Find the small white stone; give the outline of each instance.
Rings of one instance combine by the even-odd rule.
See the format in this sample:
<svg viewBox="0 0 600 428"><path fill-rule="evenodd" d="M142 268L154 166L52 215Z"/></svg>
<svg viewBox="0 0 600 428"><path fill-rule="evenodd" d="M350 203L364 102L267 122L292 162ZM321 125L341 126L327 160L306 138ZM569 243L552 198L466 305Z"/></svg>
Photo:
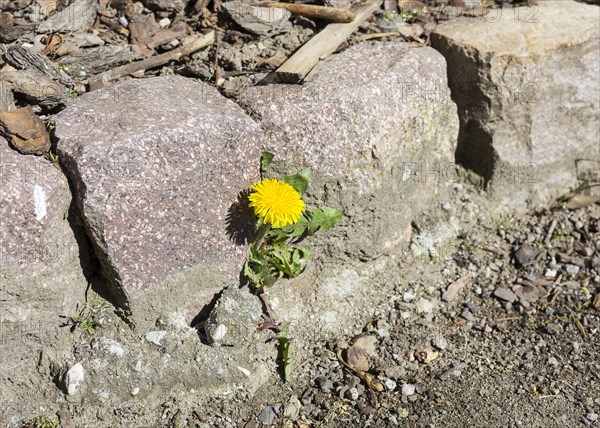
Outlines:
<svg viewBox="0 0 600 428"><path fill-rule="evenodd" d="M448 346L448 342L446 340L443 336L437 336L433 339L432 344L433 346L438 349L443 350Z"/></svg>
<svg viewBox="0 0 600 428"><path fill-rule="evenodd" d="M73 395L77 393L84 381L85 373L83 365L79 362L77 363L68 370L65 376L65 384L67 388L67 395Z"/></svg>
<svg viewBox="0 0 600 428"><path fill-rule="evenodd" d="M384 383L386 390L391 391L395 390L396 386L397 388L397 383L391 379L385 379Z"/></svg>
<svg viewBox="0 0 600 428"><path fill-rule="evenodd" d="M235 367L242 372L245 376L250 377L251 373L248 369L238 366Z"/></svg>
<svg viewBox="0 0 600 428"><path fill-rule="evenodd" d="M172 21L168 18L163 18L159 20L158 23L161 28L166 28L170 26L171 22Z"/></svg>
<svg viewBox="0 0 600 428"><path fill-rule="evenodd" d="M212 336L212 339L216 342L222 340L226 334L228 330L226 326L223 324L219 324L215 330L215 331Z"/></svg>
<svg viewBox="0 0 600 428"><path fill-rule="evenodd" d="M41 221L47 215L46 196L44 189L40 185L36 184L34 185L33 194L34 200L35 214L36 220Z"/></svg>
<svg viewBox="0 0 600 428"><path fill-rule="evenodd" d="M104 338L102 339L101 340L101 345L102 347L105 351L118 357L122 357L124 355L125 351L121 345L120 344L120 343L112 339Z"/></svg>
<svg viewBox="0 0 600 428"><path fill-rule="evenodd" d="M581 269L577 266L572 264L566 264L565 267L565 269L569 275L574 276L578 274L580 270Z"/></svg>
<svg viewBox="0 0 600 428"><path fill-rule="evenodd" d="M349 395L351 400L354 401L356 401L359 397L358 389L356 388L351 388L348 392Z"/></svg>
<svg viewBox="0 0 600 428"><path fill-rule="evenodd" d="M417 311L422 314L427 314L432 312L434 307L434 304L430 301L424 298L421 298L416 304Z"/></svg>
<svg viewBox="0 0 600 428"><path fill-rule="evenodd" d="M551 269L546 269L544 276L548 278L555 278L557 274L557 270Z"/></svg>
<svg viewBox="0 0 600 428"><path fill-rule="evenodd" d="M161 346L161 341L166 337L167 333L166 331L151 331L146 334L146 340L159 346Z"/></svg>
<svg viewBox="0 0 600 428"><path fill-rule="evenodd" d="M402 387L402 394L406 396L410 396L414 394L416 389L414 385L410 384L404 384Z"/></svg>
<svg viewBox="0 0 600 428"><path fill-rule="evenodd" d="M415 299L415 295L414 294L409 292L405 292L403 295L403 299L406 303L407 302L411 301Z"/></svg>
<svg viewBox="0 0 600 428"><path fill-rule="evenodd" d="M137 396L139 394L140 390L140 388L138 387L133 388L130 392L131 395L133 396Z"/></svg>

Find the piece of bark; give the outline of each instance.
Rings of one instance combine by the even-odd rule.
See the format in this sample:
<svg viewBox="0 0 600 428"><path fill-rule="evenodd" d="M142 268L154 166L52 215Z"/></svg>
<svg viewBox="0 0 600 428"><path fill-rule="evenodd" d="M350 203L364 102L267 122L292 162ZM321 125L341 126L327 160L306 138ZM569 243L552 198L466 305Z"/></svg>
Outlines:
<svg viewBox="0 0 600 428"><path fill-rule="evenodd" d="M344 24L337 23L329 25L305 44L276 71L276 77L278 81L292 83L298 83L305 79L309 74L319 63L319 62L333 53L359 26L362 22L381 6L383 0L370 0L365 3L354 6L351 10L356 13L356 17L353 22Z"/></svg>
<svg viewBox="0 0 600 428"><path fill-rule="evenodd" d="M130 32L130 40L132 44L143 43L148 43L157 32L161 31L160 25L156 22L153 14L146 15L142 14L138 14L130 18L128 28Z"/></svg>
<svg viewBox="0 0 600 428"><path fill-rule="evenodd" d="M21 97L33 104L37 104L44 109L52 111L65 106L67 101L67 89L46 75L32 68L25 70L12 70L0 72L0 83L3 83L11 89L17 97Z"/></svg>
<svg viewBox="0 0 600 428"><path fill-rule="evenodd" d="M187 25L183 22L179 21L172 29L162 30L153 36L153 37L147 44L148 47L152 49L170 42L175 39L180 40L187 36Z"/></svg>
<svg viewBox="0 0 600 428"><path fill-rule="evenodd" d="M31 0L12 0L10 1L4 1L0 2L0 7L4 10L11 12L16 12L21 10L25 8L31 4Z"/></svg>
<svg viewBox="0 0 600 428"><path fill-rule="evenodd" d="M130 33L128 29L122 26L122 25L116 18L112 18L99 15L99 23L103 24L116 33L121 34L128 37Z"/></svg>
<svg viewBox="0 0 600 428"><path fill-rule="evenodd" d="M0 111L0 135L5 136L8 141L20 152L24 154L31 154L40 155L46 152L50 149L50 140L43 121L33 113L31 106L27 106L13 111Z"/></svg>
<svg viewBox="0 0 600 428"><path fill-rule="evenodd" d="M8 48L5 54L5 60L15 68L24 70L32 67L45 74L54 80L68 88L72 87L72 78L62 71L51 61L44 55L40 53L35 53L19 45L13 45Z"/></svg>
<svg viewBox="0 0 600 428"><path fill-rule="evenodd" d="M353 11L331 7L311 5L279 2L268 2L257 2L249 4L256 7L271 8L281 8L287 10L292 14L334 23L350 23L355 19L356 15Z"/></svg>
<svg viewBox="0 0 600 428"><path fill-rule="evenodd" d="M91 79L89 83L90 91L97 89L104 86L110 82L119 78L131 75L143 71L161 66L171 61L177 61L182 57L186 56L212 44L215 39L214 30L198 37L189 43L174 50L143 60L124 65L105 72Z"/></svg>
<svg viewBox="0 0 600 428"><path fill-rule="evenodd" d="M142 58L142 56L137 46L129 45L106 45L98 47L78 50L60 58L57 63L63 67L71 67L76 68L75 72L86 76L95 75Z"/></svg>
<svg viewBox="0 0 600 428"><path fill-rule="evenodd" d="M53 15L38 26L37 33L43 33L62 32L62 33L88 30L94 23L96 18L98 6L97 0L77 0L60 12Z"/></svg>
<svg viewBox="0 0 600 428"><path fill-rule="evenodd" d="M235 0L222 3L222 8L231 18L235 23L248 32L259 35L266 35L270 36L285 33L291 29L292 25L290 21L291 13L283 8L273 8L257 6L257 5Z"/></svg>
<svg viewBox="0 0 600 428"><path fill-rule="evenodd" d="M8 12L0 12L0 43L11 43L15 41L25 34L26 34L35 30L37 24L30 23L21 19L14 19L12 14Z"/></svg>
<svg viewBox="0 0 600 428"><path fill-rule="evenodd" d="M14 97L12 91L9 86L5 84L0 80L0 111L11 111L16 109Z"/></svg>

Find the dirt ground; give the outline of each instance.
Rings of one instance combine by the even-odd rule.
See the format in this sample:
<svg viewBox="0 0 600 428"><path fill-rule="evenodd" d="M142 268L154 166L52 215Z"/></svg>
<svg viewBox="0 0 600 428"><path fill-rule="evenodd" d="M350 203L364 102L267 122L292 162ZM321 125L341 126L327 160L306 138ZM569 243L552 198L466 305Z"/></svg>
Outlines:
<svg viewBox="0 0 600 428"><path fill-rule="evenodd" d="M243 389L225 398L200 399L196 394L175 388L140 402L127 401L114 409L85 403L64 403L77 426L104 427L346 427L569 427L596 426L600 404L600 207L596 204L569 210L568 203L552 203L523 214L493 214L481 191L467 182L455 183L452 201L441 210L455 210L463 223L459 237L437 248L433 254L416 256L415 248L405 248L378 277L382 290L379 294L351 296L369 302L370 309L354 321L355 329L337 334L309 333L304 337L292 337L293 343L309 344L293 351L294 370L289 382L283 382L274 364L268 381L252 395ZM80 348L115 329L115 324L106 323L91 337L78 330L74 334Z"/></svg>
<svg viewBox="0 0 600 428"><path fill-rule="evenodd" d="M126 402L114 408L64 401L60 404L67 411L57 418L55 408L38 409L47 420L16 419L8 427L58 428L89 427L296 427L583 427L600 425L600 206L552 202L522 214L498 214L477 186L459 180L454 186L452 204L439 209L452 211L461 221L461 233L451 244L443 243L434 253L422 254L408 247L394 256L390 267L379 274L382 292L354 297L369 303L370 309L354 321L355 330L297 338L299 342L311 344L295 351L293 378L284 383L274 367L269 381L251 395L242 390L227 398L199 400L192 392L167 391L140 405ZM147 71L146 75L177 73L209 81L230 97L276 67L324 25L304 18L294 18L290 30L275 36L250 35L222 14L215 11L211 9L177 17L172 12L143 10L136 13L160 36L157 21L170 18L163 30L179 31L176 23L183 22L185 30L172 38L181 40L193 31L221 28L220 45L195 53L184 61ZM101 1L103 15L81 32L95 32L107 46L133 43L118 25L123 14L117 5L129 3ZM50 43L52 39L34 39L29 1L19 1L27 6L17 8L3 4L2 25L15 18L17 33L0 31L3 43ZM400 38L413 43L426 43L428 34L450 9L444 1L437 6L406 18ZM106 318L117 320L100 325L93 336L76 329L72 338L74 353L92 345L94 337L127 328L106 308ZM91 48L82 45L61 56L60 46L75 37L67 33L64 41L47 49L48 57L59 63L77 52ZM365 36L380 33L380 12L349 39L350 45ZM151 52L144 50L157 41L140 35L136 42L147 57L173 49L177 45L166 41ZM73 96L85 91L85 78L74 74ZM51 112L36 106L36 113L44 117ZM39 385L55 392L62 395L53 384ZM57 2L59 12L71 2ZM18 107L30 103L17 97Z"/></svg>

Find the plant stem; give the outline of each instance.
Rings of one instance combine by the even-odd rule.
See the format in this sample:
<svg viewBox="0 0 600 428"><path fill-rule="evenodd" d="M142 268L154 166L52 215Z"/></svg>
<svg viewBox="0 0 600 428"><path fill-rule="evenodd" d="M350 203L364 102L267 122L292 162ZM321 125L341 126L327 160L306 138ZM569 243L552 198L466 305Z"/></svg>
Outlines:
<svg viewBox="0 0 600 428"><path fill-rule="evenodd" d="M265 310L270 320L274 322L274 321L269 303L268 302L268 296L266 292L262 288L260 296L265 308Z"/></svg>
<svg viewBox="0 0 600 428"><path fill-rule="evenodd" d="M270 223L266 223L262 225L260 230L254 243L254 249L258 249L263 239L266 234L270 229Z"/></svg>
<svg viewBox="0 0 600 428"><path fill-rule="evenodd" d="M260 328L261 332L263 330L269 329L278 333L282 331L278 323L274 321L271 309L268 300L267 294L262 287L259 292L260 292L260 297L263 304L264 310L267 316L267 318L265 322L261 324Z"/></svg>

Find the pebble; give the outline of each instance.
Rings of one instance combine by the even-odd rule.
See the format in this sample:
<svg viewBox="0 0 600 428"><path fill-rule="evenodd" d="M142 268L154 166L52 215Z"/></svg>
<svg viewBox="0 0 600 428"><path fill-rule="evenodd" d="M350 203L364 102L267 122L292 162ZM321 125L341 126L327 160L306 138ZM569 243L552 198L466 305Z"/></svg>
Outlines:
<svg viewBox="0 0 600 428"><path fill-rule="evenodd" d="M477 321L476 320L476 319L472 313L467 309L464 309L461 314L461 317L468 321L473 322Z"/></svg>
<svg viewBox="0 0 600 428"><path fill-rule="evenodd" d="M502 300L512 303L516 301L517 297L514 292L506 288L505 288L500 287L495 289L494 294L496 297Z"/></svg>
<svg viewBox="0 0 600 428"><path fill-rule="evenodd" d="M595 422L598 418L598 414L594 413L595 412L591 412L586 415L586 419L587 419L591 422Z"/></svg>
<svg viewBox="0 0 600 428"><path fill-rule="evenodd" d="M359 393L357 388L350 388L347 393L347 396L350 400L355 401L359 398Z"/></svg>
<svg viewBox="0 0 600 428"><path fill-rule="evenodd" d="M410 396L414 394L416 389L414 385L410 384L404 384L402 387L402 394L406 396Z"/></svg>
<svg viewBox="0 0 600 428"><path fill-rule="evenodd" d="M168 18L163 18L159 20L158 23L161 28L167 28L171 24L171 20Z"/></svg>
<svg viewBox="0 0 600 428"><path fill-rule="evenodd" d="M391 391L395 390L397 386L397 383L391 379L385 379L384 383L386 390Z"/></svg>
<svg viewBox="0 0 600 428"><path fill-rule="evenodd" d="M84 381L85 373L82 363L76 363L66 372L65 377L65 385L67 389L67 395L73 395L77 393Z"/></svg>
<svg viewBox="0 0 600 428"><path fill-rule="evenodd" d="M273 406L268 406L263 409L263 411L259 414L258 418L263 424L267 425L271 425L274 421L276 414L275 410Z"/></svg>
<svg viewBox="0 0 600 428"><path fill-rule="evenodd" d="M409 415L409 411L405 408L400 408L397 410L399 418L407 418Z"/></svg>
<svg viewBox="0 0 600 428"><path fill-rule="evenodd" d="M557 275L557 270L548 268L545 272L544 275L545 277L550 278L555 278Z"/></svg>
<svg viewBox="0 0 600 428"><path fill-rule="evenodd" d="M427 314L432 312L434 306L432 302L424 298L421 298L416 304L417 311L422 314Z"/></svg>
<svg viewBox="0 0 600 428"><path fill-rule="evenodd" d="M580 269L580 267L572 264L566 264L565 267L566 272L570 275L573 276L577 275L579 273Z"/></svg>
<svg viewBox="0 0 600 428"><path fill-rule="evenodd" d="M333 387L333 382L328 378L324 376L320 376L316 378L316 383L319 388L323 391L328 391L332 389Z"/></svg>
<svg viewBox="0 0 600 428"><path fill-rule="evenodd" d="M403 300L407 302L414 300L416 296L412 293L408 292L405 292L403 295Z"/></svg>
<svg viewBox="0 0 600 428"><path fill-rule="evenodd" d="M552 365L553 366L557 366L559 365L559 361L554 357L550 357L548 360L548 364Z"/></svg>
<svg viewBox="0 0 600 428"><path fill-rule="evenodd" d="M447 340L442 336L436 336L432 341L432 345L436 348L440 350L445 350L443 349L447 348L448 344Z"/></svg>

